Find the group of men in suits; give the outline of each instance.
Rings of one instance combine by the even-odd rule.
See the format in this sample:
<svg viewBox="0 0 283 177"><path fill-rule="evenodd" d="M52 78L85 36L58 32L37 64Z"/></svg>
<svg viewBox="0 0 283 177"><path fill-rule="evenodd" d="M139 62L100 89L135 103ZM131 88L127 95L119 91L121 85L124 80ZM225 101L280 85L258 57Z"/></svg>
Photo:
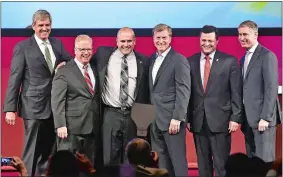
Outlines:
<svg viewBox="0 0 283 177"><path fill-rule="evenodd" d="M11 72L4 107L5 119L8 124L14 125L17 111L24 121L25 129L25 141L23 155L23 160L31 177L35 173L42 174L45 169L57 135L56 145L57 150L67 149L73 152L78 151L87 155L93 163L102 163L106 166L127 162L125 151L126 144L137 135L137 128L131 117L131 108L135 102L155 105L156 119L150 124L150 135L152 150L157 152L159 157L159 167L167 169L170 176L187 176L188 172L186 154L186 128L193 132L197 154L200 176L213 176L214 169L217 176L225 176L225 163L230 153L231 139L231 133L237 130L240 123L245 136L247 152L250 156L256 155L268 162L274 160L275 132L275 113L278 82L276 56L257 42L258 28L253 21L245 21L239 25L239 40L241 44L247 51L239 66L236 58L216 49L219 35L216 27L207 25L202 28L200 34L200 42L201 52L192 56L188 60L171 47L172 31L170 26L163 24L156 25L153 30L153 41L157 51L149 59L134 50L136 40L134 31L126 26L118 31L116 42L118 47L99 47L93 56L92 39L86 35L78 35L75 41L75 55L74 59L66 52L60 40L49 37L51 29L51 16L46 10L39 10L34 14L32 27L35 32L34 36L21 42L15 46L11 67ZM102 154L103 162L99 162L97 154Z"/></svg>

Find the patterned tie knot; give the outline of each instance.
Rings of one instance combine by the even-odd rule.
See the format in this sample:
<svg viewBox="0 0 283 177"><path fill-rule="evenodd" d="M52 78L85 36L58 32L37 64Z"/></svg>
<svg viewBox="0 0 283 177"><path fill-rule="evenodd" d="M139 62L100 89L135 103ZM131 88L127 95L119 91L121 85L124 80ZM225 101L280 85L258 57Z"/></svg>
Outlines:
<svg viewBox="0 0 283 177"><path fill-rule="evenodd" d="M87 70L88 66L89 65L85 65L84 64L83 69Z"/></svg>

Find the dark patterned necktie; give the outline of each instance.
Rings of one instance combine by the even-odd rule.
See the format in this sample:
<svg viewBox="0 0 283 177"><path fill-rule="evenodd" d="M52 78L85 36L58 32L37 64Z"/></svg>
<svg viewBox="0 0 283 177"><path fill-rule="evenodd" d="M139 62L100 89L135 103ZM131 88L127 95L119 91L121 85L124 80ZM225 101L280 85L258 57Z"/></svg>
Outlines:
<svg viewBox="0 0 283 177"><path fill-rule="evenodd" d="M120 94L119 98L121 105L121 107L127 107L128 95L128 69L127 56L123 56L122 58L121 67L121 71L120 88Z"/></svg>

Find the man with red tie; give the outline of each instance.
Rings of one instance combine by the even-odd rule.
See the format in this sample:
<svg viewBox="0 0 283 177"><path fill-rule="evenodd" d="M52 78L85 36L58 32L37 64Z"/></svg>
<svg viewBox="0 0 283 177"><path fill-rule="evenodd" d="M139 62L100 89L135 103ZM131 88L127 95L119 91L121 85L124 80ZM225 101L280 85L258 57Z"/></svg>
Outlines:
<svg viewBox="0 0 283 177"><path fill-rule="evenodd" d="M89 64L93 49L92 40L88 35L79 35L75 41L75 59L66 64L66 65L58 70L54 78L51 95L51 104L54 117L55 128L58 136L57 141L58 150L69 150L72 152L78 151L86 155L91 161L93 163L95 159L95 138L97 138L98 129L99 107L99 101L97 81L96 72L93 66Z"/></svg>
<svg viewBox="0 0 283 177"><path fill-rule="evenodd" d="M231 143L231 133L237 130L241 119L242 101L242 93L241 72L236 58L220 51L216 50L219 35L216 27L206 25L201 29L200 36L200 42L201 52L194 55L188 58L191 68L191 79L192 83L191 92L191 96L188 108L187 121L188 121L187 128L193 133L195 145L197 153L199 174L202 177L213 177L213 173L215 169L216 176L224 177L226 173L225 168L225 164L229 156Z"/></svg>

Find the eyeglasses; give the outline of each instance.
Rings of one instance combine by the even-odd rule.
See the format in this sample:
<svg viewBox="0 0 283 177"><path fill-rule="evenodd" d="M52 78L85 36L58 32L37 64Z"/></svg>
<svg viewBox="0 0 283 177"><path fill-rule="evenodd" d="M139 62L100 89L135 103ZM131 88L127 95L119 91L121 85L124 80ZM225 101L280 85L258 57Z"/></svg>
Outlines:
<svg viewBox="0 0 283 177"><path fill-rule="evenodd" d="M91 48L75 48L81 52L92 52L93 49Z"/></svg>

